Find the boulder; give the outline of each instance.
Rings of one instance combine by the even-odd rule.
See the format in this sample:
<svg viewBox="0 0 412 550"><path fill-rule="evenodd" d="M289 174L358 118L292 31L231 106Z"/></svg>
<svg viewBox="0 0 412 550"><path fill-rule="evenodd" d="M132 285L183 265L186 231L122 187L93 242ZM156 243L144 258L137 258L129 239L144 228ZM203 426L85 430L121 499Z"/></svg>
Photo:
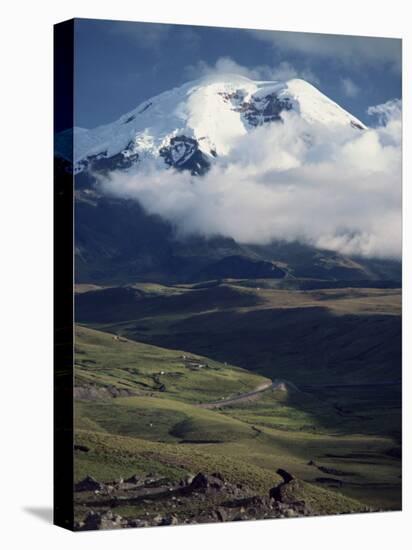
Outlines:
<svg viewBox="0 0 412 550"><path fill-rule="evenodd" d="M158 514L159 515L154 516L152 520L152 524L155 525L162 525L164 518L162 515Z"/></svg>
<svg viewBox="0 0 412 550"><path fill-rule="evenodd" d="M215 512L217 520L223 522L228 521L230 520L230 516L227 510L221 506L217 508Z"/></svg>
<svg viewBox="0 0 412 550"><path fill-rule="evenodd" d="M280 476L281 476L285 484L296 479L294 475L281 468L279 468L276 473Z"/></svg>
<svg viewBox="0 0 412 550"><path fill-rule="evenodd" d="M177 517L172 515L171 516L167 516L163 518L160 524L161 525L177 525L179 522Z"/></svg>
<svg viewBox="0 0 412 550"><path fill-rule="evenodd" d="M148 521L139 519L132 519L128 521L127 526L132 528L149 527L150 525Z"/></svg>
<svg viewBox="0 0 412 550"><path fill-rule="evenodd" d="M280 502L287 503L293 502L297 499L293 497L299 489L300 485L299 481L291 474L285 470L281 469L277 469L277 474L281 476L283 480L280 484L270 489L269 493L269 497L275 500Z"/></svg>
<svg viewBox="0 0 412 550"><path fill-rule="evenodd" d="M110 511L102 513L91 511L86 517L83 526L82 530L96 530L115 529L122 528L127 526L127 522L120 516L114 514Z"/></svg>
<svg viewBox="0 0 412 550"><path fill-rule="evenodd" d="M180 480L179 485L182 487L190 486L195 476L192 474L187 474L185 477Z"/></svg>
<svg viewBox="0 0 412 550"><path fill-rule="evenodd" d="M74 489L78 492L85 491L93 491L100 490L104 489L105 485L99 482L91 476L86 476L85 478L76 484L75 485Z"/></svg>
<svg viewBox="0 0 412 550"><path fill-rule="evenodd" d="M173 515L168 515L164 516L160 514L154 516L152 521L152 525L159 526L177 525L179 522L177 517Z"/></svg>
<svg viewBox="0 0 412 550"><path fill-rule="evenodd" d="M85 453L89 452L90 448L84 445L76 444L74 446L74 450L76 451L85 452Z"/></svg>
<svg viewBox="0 0 412 550"><path fill-rule="evenodd" d="M224 482L223 477L219 474L208 475L201 472L200 471L193 479L189 486L192 491L202 491L213 490L220 491L224 486Z"/></svg>
<svg viewBox="0 0 412 550"><path fill-rule="evenodd" d="M140 479L140 477L135 474L125 480L125 483L135 484L139 483Z"/></svg>

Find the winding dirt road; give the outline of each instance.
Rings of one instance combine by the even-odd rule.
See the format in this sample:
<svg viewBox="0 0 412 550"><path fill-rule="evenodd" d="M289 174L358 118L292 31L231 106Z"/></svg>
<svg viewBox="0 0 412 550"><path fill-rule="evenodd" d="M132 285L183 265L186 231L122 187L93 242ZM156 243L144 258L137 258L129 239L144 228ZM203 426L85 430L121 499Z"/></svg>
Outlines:
<svg viewBox="0 0 412 550"><path fill-rule="evenodd" d="M274 379L276 380L266 382L257 387L255 390L209 403L201 403L196 406L207 409L215 409L238 404L239 403L253 401L260 398L263 393L269 390L274 390L278 389L286 391L288 386L297 389L291 382L279 379Z"/></svg>

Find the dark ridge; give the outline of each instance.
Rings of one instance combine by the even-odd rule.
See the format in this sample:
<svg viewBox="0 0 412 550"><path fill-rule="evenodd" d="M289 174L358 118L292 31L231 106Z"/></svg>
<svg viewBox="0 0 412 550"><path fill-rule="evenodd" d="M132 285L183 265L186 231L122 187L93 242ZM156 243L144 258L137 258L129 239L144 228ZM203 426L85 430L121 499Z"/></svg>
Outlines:
<svg viewBox="0 0 412 550"><path fill-rule="evenodd" d="M193 277L196 280L206 280L230 278L235 279L249 278L256 279L264 278L281 279L285 277L285 272L270 262L252 259L241 256L229 256L210 264Z"/></svg>

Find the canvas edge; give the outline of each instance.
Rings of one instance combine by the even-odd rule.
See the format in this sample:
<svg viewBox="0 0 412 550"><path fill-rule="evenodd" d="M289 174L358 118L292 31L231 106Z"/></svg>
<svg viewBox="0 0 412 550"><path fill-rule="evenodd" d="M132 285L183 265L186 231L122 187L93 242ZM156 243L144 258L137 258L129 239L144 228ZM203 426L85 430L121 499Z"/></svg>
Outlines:
<svg viewBox="0 0 412 550"><path fill-rule="evenodd" d="M73 337L74 318L73 279L73 212L74 196L73 177L71 173L63 171L54 158L54 177L53 185L54 223L53 247L54 257L54 432L54 463L53 482L54 504L53 524L74 531L73 484L74 480L73 433L73 370L74 366ZM55 24L53 29L54 41L54 135L63 128L73 128L74 122L74 19ZM71 138L70 152L71 157L73 152L73 143Z"/></svg>

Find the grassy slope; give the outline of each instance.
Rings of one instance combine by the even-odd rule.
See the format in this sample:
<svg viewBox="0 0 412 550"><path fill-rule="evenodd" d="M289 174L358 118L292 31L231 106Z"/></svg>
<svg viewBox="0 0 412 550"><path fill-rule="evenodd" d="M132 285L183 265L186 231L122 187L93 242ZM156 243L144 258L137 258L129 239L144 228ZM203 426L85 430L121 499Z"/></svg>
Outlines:
<svg viewBox="0 0 412 550"><path fill-rule="evenodd" d="M78 430L76 437L77 443L89 446L89 452L75 461L76 480L90 474L102 479L111 479L150 472L162 475L172 480L179 480L187 472L203 471L207 473L221 472L230 483L241 483L252 491L266 494L269 489L279 482L280 478L269 470L246 462L238 457L216 455L207 449L200 450L191 446L151 442L134 438L95 433ZM343 513L363 511L364 506L354 499L319 488L304 482L296 500L306 499L315 513Z"/></svg>
<svg viewBox="0 0 412 550"><path fill-rule="evenodd" d="M250 391L269 380L265 377L203 357L185 352L167 349L123 339L117 341L112 334L77 326L75 340L76 357L75 382L77 386L92 384L103 387L112 385L135 392L148 393L158 392L159 385L163 383L167 390L167 396L194 402L214 401L227 396ZM199 369L198 364L206 366Z"/></svg>
<svg viewBox="0 0 412 550"><path fill-rule="evenodd" d="M94 292L88 309L81 306L79 312L96 326L137 339L208 355L195 359L212 367L204 371L189 370L181 358L188 353L136 343L116 341L109 335L79 327L77 343L78 354L77 381L81 384L92 381L104 385L114 384L144 393L146 397L121 398L105 403L83 403L78 406L79 426L87 430L127 435L171 445L177 441L190 441L173 446L183 453L202 450L220 461L235 459L273 474L277 467L288 468L308 482L328 475L307 464L311 459L322 466L344 471L342 491L377 506L398 507L400 497L400 460L387 452L399 448L400 426L399 388L391 387L322 389L322 385L337 381L344 382L384 381L399 378L399 333L400 293L395 289L335 289L311 291L282 291L274 289L242 288L233 281L229 284L200 288L139 284L123 299L116 323L106 322L123 291L106 294L102 303L98 290ZM267 376L287 378L298 384L314 384L310 392L266 395L257 402L218 411L202 411L189 405L247 391L260 384L263 378L222 364L219 359L262 372ZM167 373L160 378L167 388L164 394L158 393L155 375L161 371ZM193 440L204 442L194 446Z"/></svg>
<svg viewBox="0 0 412 550"><path fill-rule="evenodd" d="M341 382L375 382L400 379L401 297L399 289L328 289L313 291L295 291L244 287L232 282L201 289L179 287L167 292L157 289L157 294L140 288L138 294L131 295L127 289L120 289L118 293L92 292L78 296L78 321L101 329L126 335L133 339L169 348L184 349L222 362L226 361L271 378L280 377L290 379L297 384Z"/></svg>
<svg viewBox="0 0 412 550"><path fill-rule="evenodd" d="M197 441L227 442L246 438L251 439L255 434L251 427L241 421L218 413L214 411L195 407L177 400L154 397L144 397L138 396L98 402L86 401L79 403L77 410L79 416L91 418L107 432L122 435L134 436L154 441L176 442Z"/></svg>
<svg viewBox="0 0 412 550"><path fill-rule="evenodd" d="M215 411L201 409L193 405L207 396L210 400L252 389L264 381L262 377L203 358L197 358L213 367L199 372L187 368L182 360L184 353L133 342L115 340L112 335L78 326L76 341L76 384L94 383L100 386L113 385L139 392L138 396L92 401L79 401L76 405L77 440L91 447L90 453L76 452L76 473L78 478L88 473L104 480L148 470L178 478L185 471L216 471L235 476L237 482L250 483L256 490L273 485L277 477L274 473L278 467L289 469L304 480L316 482L317 477L326 476L307 462L311 460L349 472L341 491L371 504L390 508L399 505L399 462L385 453L395 444L389 436L356 434L356 427L362 428L362 423L350 416L342 418L327 399L301 393L267 392L257 402ZM166 392L158 392L152 375L161 371L165 372ZM170 376L178 371L179 377Z"/></svg>

